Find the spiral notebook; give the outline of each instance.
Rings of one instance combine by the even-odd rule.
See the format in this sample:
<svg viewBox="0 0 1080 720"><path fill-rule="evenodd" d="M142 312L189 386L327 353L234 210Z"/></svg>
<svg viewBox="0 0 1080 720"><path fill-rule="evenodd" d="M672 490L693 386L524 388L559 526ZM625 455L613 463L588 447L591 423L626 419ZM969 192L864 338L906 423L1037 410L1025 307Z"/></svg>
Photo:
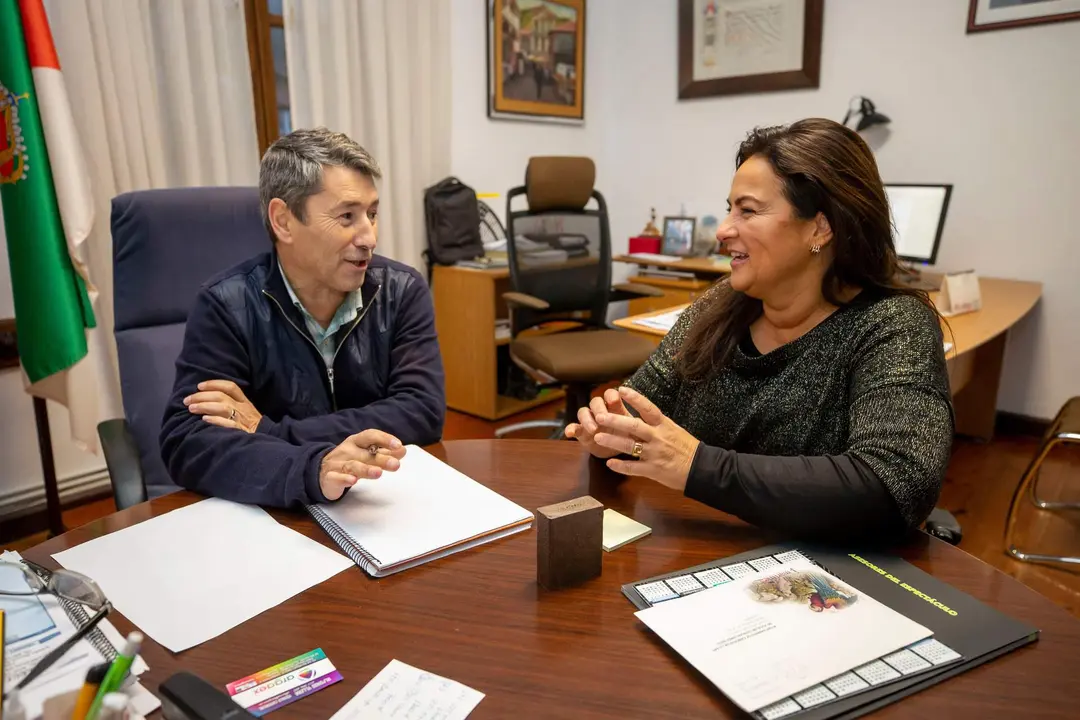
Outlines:
<svg viewBox="0 0 1080 720"><path fill-rule="evenodd" d="M532 513L473 480L417 446L409 445L397 471L384 473L379 480L361 480L337 503L308 506L308 512L354 562L372 577L383 577L526 530L532 525Z"/></svg>

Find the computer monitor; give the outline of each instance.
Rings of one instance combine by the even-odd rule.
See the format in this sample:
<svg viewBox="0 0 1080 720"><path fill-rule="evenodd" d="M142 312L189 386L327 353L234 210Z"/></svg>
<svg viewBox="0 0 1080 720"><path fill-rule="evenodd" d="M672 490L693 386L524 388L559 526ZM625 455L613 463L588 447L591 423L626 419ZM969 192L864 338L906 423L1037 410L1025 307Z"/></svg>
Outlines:
<svg viewBox="0 0 1080 720"><path fill-rule="evenodd" d="M899 258L908 262L933 265L936 260L952 188L952 184L906 184L893 183L885 185L895 230L895 249Z"/></svg>

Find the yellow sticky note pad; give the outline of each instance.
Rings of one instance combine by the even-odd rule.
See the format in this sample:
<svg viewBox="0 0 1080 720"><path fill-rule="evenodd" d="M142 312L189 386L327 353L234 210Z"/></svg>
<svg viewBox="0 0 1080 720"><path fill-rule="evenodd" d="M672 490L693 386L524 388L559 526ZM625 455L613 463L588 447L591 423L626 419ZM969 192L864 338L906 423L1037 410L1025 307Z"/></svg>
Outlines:
<svg viewBox="0 0 1080 720"><path fill-rule="evenodd" d="M651 528L611 509L605 509L603 515L603 538L602 542L604 550L609 552L646 536L651 533Z"/></svg>

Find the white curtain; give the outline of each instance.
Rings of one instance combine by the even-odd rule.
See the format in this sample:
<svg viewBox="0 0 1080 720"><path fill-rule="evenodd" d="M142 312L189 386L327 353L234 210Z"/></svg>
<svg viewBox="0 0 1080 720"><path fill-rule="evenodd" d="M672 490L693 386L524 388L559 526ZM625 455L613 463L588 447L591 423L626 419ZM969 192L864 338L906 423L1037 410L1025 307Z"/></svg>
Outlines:
<svg viewBox="0 0 1080 720"><path fill-rule="evenodd" d="M99 327L89 337L99 382L86 385L86 392L97 392L100 419L122 416L113 330L112 244L109 224L111 198L126 191L163 187L256 184L259 162L245 24L240 0L45 0L49 20L91 178L97 216L85 249L91 278L100 293L95 308Z"/></svg>
<svg viewBox="0 0 1080 720"><path fill-rule="evenodd" d="M450 173L450 150L451 79L449 46L450 4L444 0L284 0L284 17L292 125L301 128L322 125L348 135L372 153L384 172L380 188L379 253L420 268L426 242L422 191Z"/></svg>

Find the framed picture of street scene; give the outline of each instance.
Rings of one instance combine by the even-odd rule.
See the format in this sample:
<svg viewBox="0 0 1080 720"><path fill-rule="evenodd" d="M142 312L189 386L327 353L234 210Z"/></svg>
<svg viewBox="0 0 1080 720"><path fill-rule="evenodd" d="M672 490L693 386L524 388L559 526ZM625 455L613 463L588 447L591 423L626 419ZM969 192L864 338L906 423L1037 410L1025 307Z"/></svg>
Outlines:
<svg viewBox="0 0 1080 720"><path fill-rule="evenodd" d="M488 99L487 110L489 117L581 124L584 120L584 100L585 0L487 0Z"/></svg>

